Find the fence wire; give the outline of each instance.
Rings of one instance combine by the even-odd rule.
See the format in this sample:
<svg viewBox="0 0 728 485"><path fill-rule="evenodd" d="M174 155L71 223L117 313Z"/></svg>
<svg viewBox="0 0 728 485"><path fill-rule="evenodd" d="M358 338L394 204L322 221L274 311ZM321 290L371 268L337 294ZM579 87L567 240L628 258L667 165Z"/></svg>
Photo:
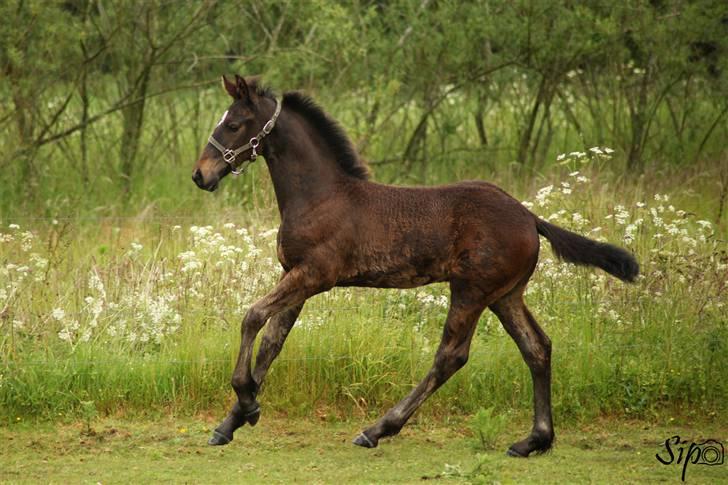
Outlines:
<svg viewBox="0 0 728 485"><path fill-rule="evenodd" d="M154 359L135 361L120 359L90 360L81 362L70 359L62 359L51 361L26 361L11 359L0 363L0 369L7 371L15 371L24 367L47 368L39 371L51 373L59 369L75 368L79 372L89 372L97 368L109 368L118 366L137 367L143 367L151 365L173 365L178 366L187 365L234 364L235 358L207 358L203 357L198 359ZM274 363L303 362L367 361L371 363L381 363L400 358L391 354L361 353L357 354L318 356L294 357L283 356L275 359ZM645 350L664 351L663 345L659 345L647 343L631 343L627 344L608 344L605 349L596 348L591 351L590 355L600 356L609 351L620 350L631 350L640 349ZM693 344L689 346L681 345L674 346L671 352L698 350L705 351L707 346ZM561 357L566 357L573 344L559 352L558 343L553 348L553 359L557 360ZM503 338L496 347L500 348L512 346L514 352L518 352L514 342ZM434 348L420 354L426 361L434 358L435 352ZM471 353L471 357L477 357L477 350ZM402 352L411 355L411 351L405 350ZM68 363L68 367L62 365Z"/></svg>

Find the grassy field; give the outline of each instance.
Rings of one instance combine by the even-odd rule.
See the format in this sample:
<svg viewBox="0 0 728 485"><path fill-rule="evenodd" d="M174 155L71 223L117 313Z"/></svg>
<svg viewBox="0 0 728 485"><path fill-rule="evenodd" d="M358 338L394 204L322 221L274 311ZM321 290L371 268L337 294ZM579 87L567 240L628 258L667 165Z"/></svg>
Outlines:
<svg viewBox="0 0 728 485"><path fill-rule="evenodd" d="M374 451L352 446L350 440L365 423L355 421L335 423L265 416L256 428L241 430L232 444L223 448L207 447L204 442L216 421L214 417L199 416L195 419L166 417L155 421L105 418L99 421L55 425L20 423L0 428L0 480L7 483L127 483L170 482L201 483L423 483L431 482L472 483L679 483L683 467L676 464L663 465L656 460L655 454L667 455L664 450L664 440L678 433L683 439L697 440L708 437L728 442L728 428L715 422L689 425L676 421L667 426L638 421L599 420L585 425L558 430L557 445L551 453L528 459L507 458L502 450L528 426L524 420L515 420L497 440L495 449L486 452L473 449L468 428L461 418L416 423L405 428L400 436L385 441ZM687 483L718 483L728 478L728 466L691 465L686 470Z"/></svg>
<svg viewBox="0 0 728 485"><path fill-rule="evenodd" d="M139 218L89 220L2 221L0 280L0 416L6 422L29 416L56 419L77 416L88 405L104 416L122 411L143 412L151 407L186 414L226 408L231 394L228 383L239 340L239 321L250 304L271 288L280 273L275 260L275 218L262 212L249 214L229 209L212 218ZM727 327L724 315L727 293L728 257L725 226L711 222L715 200L688 184L660 194L650 181L621 183L599 176L597 168L610 158L601 150L565 155L563 176L520 197L540 216L593 238L623 245L635 253L643 269L637 284L625 285L600 272L558 263L544 242L539 267L525 296L531 309L554 342L554 407L557 419L574 421L606 414L653 420L673 411L699 416L716 416L725 410L728 394ZM446 285L434 285L412 290L337 289L310 300L273 369L261 396L263 409L303 416L318 412L337 418L371 417L400 399L427 371L440 336L449 298ZM486 312L480 321L469 364L425 405L424 414L475 413L482 407L523 410L531 405L531 378L515 346L492 314Z"/></svg>

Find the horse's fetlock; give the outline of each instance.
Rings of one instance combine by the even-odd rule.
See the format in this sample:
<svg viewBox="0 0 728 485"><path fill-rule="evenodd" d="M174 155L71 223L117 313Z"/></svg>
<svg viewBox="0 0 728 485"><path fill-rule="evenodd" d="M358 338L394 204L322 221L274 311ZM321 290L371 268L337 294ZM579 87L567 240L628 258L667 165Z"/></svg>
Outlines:
<svg viewBox="0 0 728 485"><path fill-rule="evenodd" d="M399 433L403 426L403 422L399 420L397 416L386 416L380 424L381 433L380 436L393 436Z"/></svg>
<svg viewBox="0 0 728 485"><path fill-rule="evenodd" d="M536 448L543 450L550 448L553 441L554 441L555 435L553 428L545 423L535 423L531 433L532 440L534 441Z"/></svg>

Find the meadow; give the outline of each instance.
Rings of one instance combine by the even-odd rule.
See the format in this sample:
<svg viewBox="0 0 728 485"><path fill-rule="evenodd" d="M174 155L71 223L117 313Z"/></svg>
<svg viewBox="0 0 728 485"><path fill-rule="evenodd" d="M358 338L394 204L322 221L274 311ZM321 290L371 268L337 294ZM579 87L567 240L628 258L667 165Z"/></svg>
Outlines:
<svg viewBox="0 0 728 485"><path fill-rule="evenodd" d="M90 429L83 423L54 424L22 423L0 429L0 455L4 461L0 471L0 481L16 483L36 483L40 481L99 483L179 482L182 475L185 482L288 483L448 483L679 483L683 467L677 464L663 465L654 458L658 451L665 455L663 441L676 434L688 440L711 434L725 443L728 433L724 424L672 422L668 425L646 425L640 422L603 419L559 431L557 447L549 454L519 461L504 455L503 450L514 437L513 430L525 428L527 421L508 420L510 430L498 439L494 450L473 449L466 423L457 416L446 421L417 419L398 436L372 451L349 444L352 434L364 424L359 419L336 423L271 416L254 428L241 430L241 438L224 448L205 446L205 440L218 418L202 414L193 418L169 416L152 420L107 418L92 421ZM690 464L685 470L686 483L719 484L725 476L724 467Z"/></svg>
<svg viewBox="0 0 728 485"><path fill-rule="evenodd" d="M177 216L142 212L132 217L99 216L42 218L16 216L2 219L0 282L0 415L5 423L28 419L62 420L87 415L193 414L205 411L221 412L233 399L228 383L239 343L239 323L247 307L275 283L280 271L275 258L276 216L271 194L248 210L219 204L221 195L204 204L197 213ZM541 217L596 239L622 245L635 253L643 271L636 284L626 285L602 273L557 262L543 239L540 263L526 295L528 306L554 342L553 373L554 410L557 422L580 422L604 415L670 422L674 416L718 420L728 401L728 360L726 231L714 223L718 185L707 183L719 174L703 169L687 182L681 177L621 179L608 173L616 155L608 146L557 155L553 169L540 186L514 183L514 194ZM332 420L377 416L400 398L427 372L437 346L448 304L447 286L436 285L410 290L335 289L309 301L268 377L260 399L265 413L269 411ZM420 414L432 417L470 414L491 406L500 414L529 414L531 395L531 378L516 348L493 315L486 311L480 320L469 363L427 403ZM265 192L270 183L260 166L247 175ZM500 184L507 188L513 180L504 176Z"/></svg>

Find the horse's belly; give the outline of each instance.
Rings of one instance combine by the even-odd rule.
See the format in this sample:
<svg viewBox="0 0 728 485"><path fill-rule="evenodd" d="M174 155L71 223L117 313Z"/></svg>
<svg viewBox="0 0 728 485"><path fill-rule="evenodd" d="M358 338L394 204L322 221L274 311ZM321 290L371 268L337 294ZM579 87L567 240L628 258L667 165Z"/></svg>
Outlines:
<svg viewBox="0 0 728 485"><path fill-rule="evenodd" d="M447 280L447 275L440 271L430 271L424 272L420 269L412 267L404 267L393 269L370 269L353 274L344 276L337 282L337 286L354 286L384 288L411 288L425 285L436 282Z"/></svg>

